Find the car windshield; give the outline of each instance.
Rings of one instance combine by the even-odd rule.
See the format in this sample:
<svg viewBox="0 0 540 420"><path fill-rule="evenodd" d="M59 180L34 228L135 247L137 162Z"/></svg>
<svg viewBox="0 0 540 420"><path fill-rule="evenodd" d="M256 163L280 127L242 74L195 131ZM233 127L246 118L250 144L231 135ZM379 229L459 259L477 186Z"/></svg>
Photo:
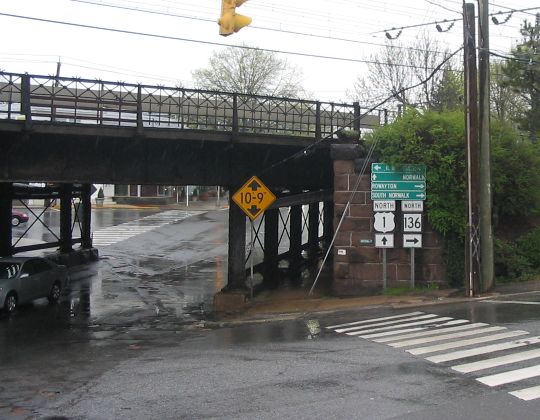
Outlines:
<svg viewBox="0 0 540 420"><path fill-rule="evenodd" d="M20 269L20 264L16 263L8 262L0 262L0 279L9 279L16 276Z"/></svg>

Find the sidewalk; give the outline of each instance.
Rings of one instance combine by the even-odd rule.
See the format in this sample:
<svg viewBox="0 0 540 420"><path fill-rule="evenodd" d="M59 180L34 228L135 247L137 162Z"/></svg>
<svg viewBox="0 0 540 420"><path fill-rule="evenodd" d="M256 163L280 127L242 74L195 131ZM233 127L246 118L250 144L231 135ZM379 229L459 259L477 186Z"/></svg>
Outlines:
<svg viewBox="0 0 540 420"><path fill-rule="evenodd" d="M473 298L465 296L465 291L456 289L431 290L423 293L416 293L412 292L398 296L389 296L383 295L356 297L334 297L315 292L313 296L308 296L308 291L301 289L281 289L262 292L246 305L245 309L242 313L225 315L219 319L226 322L262 322L266 320L291 319L297 318L309 313L318 312L318 313L367 309L380 307L397 308L402 308L468 302L497 298L534 292L540 293L540 280L533 281L499 284L494 291Z"/></svg>

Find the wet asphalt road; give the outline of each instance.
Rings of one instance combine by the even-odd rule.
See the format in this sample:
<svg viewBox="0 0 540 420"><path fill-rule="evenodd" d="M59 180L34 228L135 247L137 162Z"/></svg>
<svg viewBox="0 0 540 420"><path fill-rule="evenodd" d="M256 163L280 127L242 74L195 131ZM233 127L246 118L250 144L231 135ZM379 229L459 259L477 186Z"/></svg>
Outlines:
<svg viewBox="0 0 540 420"><path fill-rule="evenodd" d="M540 293L519 294L494 300L416 308L376 308L338 313L304 314L293 319L237 325L222 325L206 322L204 313L214 292L224 286L226 267L226 211L201 214L140 235L130 240L102 249L99 263L73 270L71 286L59 305L50 306L43 300L20 309L15 316L0 318L0 419L53 418L86 419L188 419L206 418L251 419L297 418L302 419L342 418L391 419L537 419L540 402L521 400L508 394L513 386L488 387L469 375L454 372L448 363L435 364L397 348L336 332L325 327L337 324L410 313L414 311L527 331L533 335L540 335L540 301ZM526 383L534 386L534 378Z"/></svg>

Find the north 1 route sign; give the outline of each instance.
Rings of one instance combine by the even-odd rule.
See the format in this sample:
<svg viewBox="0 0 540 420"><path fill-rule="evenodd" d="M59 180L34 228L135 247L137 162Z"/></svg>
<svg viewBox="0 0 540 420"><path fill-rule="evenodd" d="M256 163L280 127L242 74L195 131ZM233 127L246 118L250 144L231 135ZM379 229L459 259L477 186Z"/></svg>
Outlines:
<svg viewBox="0 0 540 420"><path fill-rule="evenodd" d="M382 163L373 163L371 167L371 200L426 200L426 166L414 164L391 165Z"/></svg>
<svg viewBox="0 0 540 420"><path fill-rule="evenodd" d="M251 220L254 220L268 208L276 199L276 197L264 183L260 179L253 175L242 187L236 191L232 198L235 203L242 209Z"/></svg>

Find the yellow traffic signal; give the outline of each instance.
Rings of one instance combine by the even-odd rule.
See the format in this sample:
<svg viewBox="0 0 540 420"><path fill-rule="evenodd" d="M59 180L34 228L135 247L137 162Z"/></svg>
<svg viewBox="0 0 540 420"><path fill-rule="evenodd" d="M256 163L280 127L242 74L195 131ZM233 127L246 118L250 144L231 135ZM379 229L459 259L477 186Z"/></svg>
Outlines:
<svg viewBox="0 0 540 420"><path fill-rule="evenodd" d="M222 0L222 5L221 16L217 23L220 25L220 35L224 36L228 36L238 31L242 28L249 25L252 21L251 17L244 16L236 13L236 7L242 5L246 0Z"/></svg>

